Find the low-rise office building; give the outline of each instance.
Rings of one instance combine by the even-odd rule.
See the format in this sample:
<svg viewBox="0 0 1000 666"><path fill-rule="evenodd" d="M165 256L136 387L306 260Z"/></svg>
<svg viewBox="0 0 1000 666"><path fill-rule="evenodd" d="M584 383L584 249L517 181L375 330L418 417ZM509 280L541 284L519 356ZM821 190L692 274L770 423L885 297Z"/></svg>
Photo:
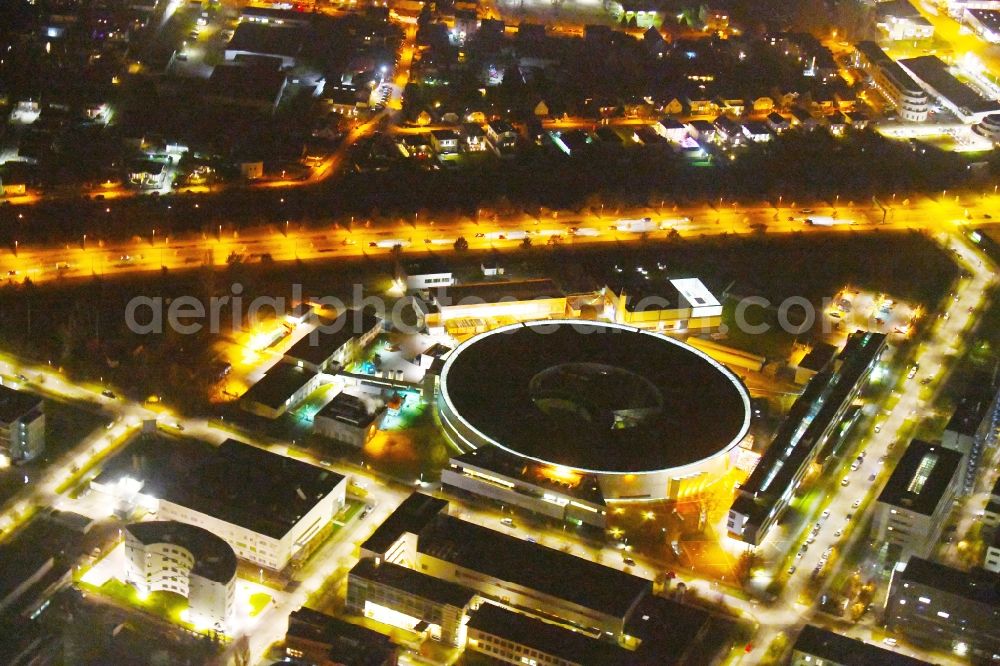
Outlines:
<svg viewBox="0 0 1000 666"><path fill-rule="evenodd" d="M435 255L430 257L408 262L401 266L399 272L400 279L404 280L407 291L416 291L444 287L449 287L455 284L453 271L444 260Z"/></svg>
<svg viewBox="0 0 1000 666"><path fill-rule="evenodd" d="M388 637L376 631L303 607L289 614L289 625L285 640L285 653L291 660L299 660L319 666L396 666L398 650Z"/></svg>
<svg viewBox="0 0 1000 666"><path fill-rule="evenodd" d="M980 376L973 384L973 390L961 400L942 434L942 444L946 447L960 452L963 456L962 489L967 492L973 489L983 453L995 440L997 427L1000 422L1000 384L996 378L991 376Z"/></svg>
<svg viewBox="0 0 1000 666"><path fill-rule="evenodd" d="M157 591L168 591L186 597L189 603L188 620L194 624L224 630L228 629L233 618L237 559L233 549L221 538L203 528L174 521L155 521L130 524L125 529L125 581L135 587L141 596Z"/></svg>
<svg viewBox="0 0 1000 666"><path fill-rule="evenodd" d="M549 466L514 456L495 446L486 446L452 458L441 473L442 486L463 491L509 506L517 506L528 511L577 526L583 525L603 529L607 527L607 508L597 478L590 474L574 474L569 471L555 470Z"/></svg>
<svg viewBox="0 0 1000 666"><path fill-rule="evenodd" d="M1000 11L983 9L968 8L964 11L963 18L963 23L984 40L993 44L1000 43Z"/></svg>
<svg viewBox="0 0 1000 666"><path fill-rule="evenodd" d="M934 32L934 27L913 5L909 0L891 0L876 5L877 25L884 33L887 39L894 41L907 40L920 40L933 38Z"/></svg>
<svg viewBox="0 0 1000 666"><path fill-rule="evenodd" d="M609 641L598 639L489 603L483 603L472 616L468 624L468 640L466 649L483 654L502 663L521 665L526 664L543 664L547 666L624 666L634 664L632 652Z"/></svg>
<svg viewBox="0 0 1000 666"><path fill-rule="evenodd" d="M928 95L909 73L887 55L874 41L862 41L857 44L854 56L854 65L867 74L877 90L897 109L901 119L910 122L923 122L927 120L929 109Z"/></svg>
<svg viewBox="0 0 1000 666"><path fill-rule="evenodd" d="M671 278L662 282L646 280L615 280L606 285L603 291L605 316L614 322L638 327L672 331L689 330L705 331L717 328L721 322L722 304L698 278Z"/></svg>
<svg viewBox="0 0 1000 666"><path fill-rule="evenodd" d="M895 652L812 625L806 625L800 633L792 647L791 666L866 666L870 665L889 666L927 666L927 662Z"/></svg>
<svg viewBox="0 0 1000 666"><path fill-rule="evenodd" d="M913 439L897 464L874 505L872 535L877 543L884 543L887 548L887 561L905 561L912 555L928 558L938 540L952 506L952 502L961 484L960 476L962 455L941 445Z"/></svg>
<svg viewBox="0 0 1000 666"><path fill-rule="evenodd" d="M417 537L436 516L448 513L448 501L420 493L411 493L361 546L360 553L363 558L372 558L377 557L385 561L406 565L412 568L417 564L415 558L417 543Z"/></svg>
<svg viewBox="0 0 1000 666"><path fill-rule="evenodd" d="M356 361L361 353L383 330L383 321L372 308L344 310L335 320L321 320L316 329L308 333L285 352L284 359L296 366L317 372L334 373Z"/></svg>
<svg viewBox="0 0 1000 666"><path fill-rule="evenodd" d="M43 401L37 396L0 385L0 459L6 458L6 462L18 463L31 461L41 455L45 447L45 419Z"/></svg>
<svg viewBox="0 0 1000 666"><path fill-rule="evenodd" d="M277 419L302 401L321 384L321 375L311 369L280 361L276 365L266 372L263 377L240 398L241 409L269 419Z"/></svg>
<svg viewBox="0 0 1000 666"><path fill-rule="evenodd" d="M316 547L319 536L327 534L330 523L345 504L347 478L331 471L229 439L217 447L195 442L182 447L171 447L173 455L157 450L158 438L141 441L141 448L123 452L91 483L91 487L110 496L121 504L142 505L161 520L174 520L204 528L226 540L240 558L272 570L282 570L294 559L304 558Z"/></svg>
<svg viewBox="0 0 1000 666"><path fill-rule="evenodd" d="M332 439L360 448L374 437L387 411L386 406L378 401L349 394L341 391L313 417L313 432Z"/></svg>
<svg viewBox="0 0 1000 666"><path fill-rule="evenodd" d="M987 527L994 528L1000 526L1000 479L998 479L993 488L987 502L982 519L982 521Z"/></svg>
<svg viewBox="0 0 1000 666"><path fill-rule="evenodd" d="M347 611L394 626L418 632L427 630L432 639L457 647L465 645L467 624L470 611L478 605L476 592L464 586L377 558L363 558L349 571L346 606Z"/></svg>
<svg viewBox="0 0 1000 666"><path fill-rule="evenodd" d="M898 632L923 645L929 645L984 661L1000 660L1000 575L981 569L966 572L913 556L905 565L899 565L893 572L886 604L886 621L888 629Z"/></svg>

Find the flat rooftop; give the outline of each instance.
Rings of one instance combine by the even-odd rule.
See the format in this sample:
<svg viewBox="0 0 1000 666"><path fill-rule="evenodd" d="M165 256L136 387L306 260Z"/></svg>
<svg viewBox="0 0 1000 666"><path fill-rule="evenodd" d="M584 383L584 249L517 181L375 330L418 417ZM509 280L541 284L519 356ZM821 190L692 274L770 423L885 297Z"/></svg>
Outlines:
<svg viewBox="0 0 1000 666"><path fill-rule="evenodd" d="M288 57L295 57L301 51L306 31L297 27L274 27L262 24L246 22L241 22L237 27L230 42L226 46L226 50L231 50Z"/></svg>
<svg viewBox="0 0 1000 666"><path fill-rule="evenodd" d="M68 570L70 565L81 552L83 539L82 535L52 522L43 517L37 517L0 544L0 602L7 597L45 565L49 558L62 558L65 562L64 568Z"/></svg>
<svg viewBox="0 0 1000 666"><path fill-rule="evenodd" d="M928 666L928 662L885 649L812 625L806 625L796 640L792 649L836 664L861 666L871 664L877 664L881 666Z"/></svg>
<svg viewBox="0 0 1000 666"><path fill-rule="evenodd" d="M607 666L624 666L633 663L631 652L612 643L592 638L583 634L512 611L490 603L484 603L469 619L468 628L525 646L543 653L561 658L574 663Z"/></svg>
<svg viewBox="0 0 1000 666"><path fill-rule="evenodd" d="M377 564L376 558L362 558L351 570L349 575L358 578L394 588L436 603L462 608L468 605L476 595L475 591L464 586L386 561Z"/></svg>
<svg viewBox="0 0 1000 666"><path fill-rule="evenodd" d="M329 657L336 663L341 663L351 666L382 666L396 650L389 637L378 632L308 608L303 607L289 614L288 637L305 640L330 646Z"/></svg>
<svg viewBox="0 0 1000 666"><path fill-rule="evenodd" d="M37 408L42 404L42 399L35 395L0 385L0 423L11 423L25 416Z"/></svg>
<svg viewBox="0 0 1000 666"><path fill-rule="evenodd" d="M300 360L318 365L323 363L352 339L364 335L379 325L380 320L372 308L346 310L332 320L325 318L321 319L316 329L307 334L286 351L285 357L294 360Z"/></svg>
<svg viewBox="0 0 1000 666"><path fill-rule="evenodd" d="M265 373L263 377L242 396L241 401L261 404L274 409L278 409L287 405L290 398L308 382L316 376L315 372L305 368L301 368L286 362L279 362Z"/></svg>
<svg viewBox="0 0 1000 666"><path fill-rule="evenodd" d="M511 452L536 461L593 473L636 473L658 471L699 462L720 453L743 438L749 425L749 398L740 380L730 371L693 348L670 338L632 328L583 321L575 322L535 322L497 329L469 340L450 354L442 374L441 392L458 416L491 442Z"/></svg>
<svg viewBox="0 0 1000 666"><path fill-rule="evenodd" d="M707 659L711 655L699 653L712 649L711 639L701 642L710 632L713 621L711 614L704 609L688 605L661 596L647 596L640 603L625 625L625 633L642 641L635 652L637 665L661 665L694 663L698 660L688 661L698 649L698 656Z"/></svg>
<svg viewBox="0 0 1000 666"><path fill-rule="evenodd" d="M209 94L241 100L249 100L271 104L275 103L285 83L285 75L276 68L227 64L220 64L214 68L209 78L207 88Z"/></svg>
<svg viewBox="0 0 1000 666"><path fill-rule="evenodd" d="M967 436L974 436L979 430L997 398L998 386L997 380L991 376L983 374L978 376L971 383L974 388L969 393L961 399L946 427L948 431Z"/></svg>
<svg viewBox="0 0 1000 666"><path fill-rule="evenodd" d="M387 518L361 546L362 550L381 554L385 554L404 533L419 534L433 518L442 513L447 513L448 502L422 493L414 492L403 501L391 515Z"/></svg>
<svg viewBox="0 0 1000 666"><path fill-rule="evenodd" d="M984 98L973 89L960 81L948 71L948 66L934 54L899 60L899 64L909 71L918 79L941 95L958 108L967 110L972 113L982 113L994 111L1000 111L1000 102Z"/></svg>
<svg viewBox="0 0 1000 666"><path fill-rule="evenodd" d="M921 440L912 440L896 466L878 498L878 502L907 509L925 515L932 515L943 498L948 487L959 472L963 457L960 452Z"/></svg>
<svg viewBox="0 0 1000 666"><path fill-rule="evenodd" d="M653 583L642 578L478 525L443 514L437 516L418 535L417 550L421 553L480 573L498 580L519 585L612 617L625 618L639 600L651 592Z"/></svg>
<svg viewBox="0 0 1000 666"><path fill-rule="evenodd" d="M195 440L164 437L160 435L142 435L113 457L95 481L102 483L112 483L126 476L144 481L142 493L186 507L279 540L321 499L333 491L344 480L343 476L322 468L229 439L217 447Z"/></svg>
<svg viewBox="0 0 1000 666"><path fill-rule="evenodd" d="M996 609L1000 608L1000 574L992 573L982 569L973 569L967 572L914 556L909 559L904 570L896 573L902 581L914 583L954 595Z"/></svg>
<svg viewBox="0 0 1000 666"><path fill-rule="evenodd" d="M813 345L811 349L799 363L798 367L819 372L825 370L836 355L838 350L834 345L824 342L820 342Z"/></svg>
<svg viewBox="0 0 1000 666"><path fill-rule="evenodd" d="M607 281L607 287L618 295L626 295L625 309L630 312L640 312L648 310L718 308L721 314L721 304L699 278L673 278L648 280L635 267L622 273L611 276Z"/></svg>
<svg viewBox="0 0 1000 666"><path fill-rule="evenodd" d="M359 428L365 428L379 418L384 410L370 401L365 399L342 391L338 394L317 413L314 418L327 418Z"/></svg>
<svg viewBox="0 0 1000 666"><path fill-rule="evenodd" d="M194 565L190 573L215 582L227 583L235 577L237 568L237 558L231 546L222 538L203 528L175 521L153 521L129 524L125 529L144 545L160 543L168 543L188 550L194 558Z"/></svg>
<svg viewBox="0 0 1000 666"><path fill-rule="evenodd" d="M562 298L567 296L551 279L533 279L529 280L472 283L455 285L437 290L435 299L440 307L455 305L487 303L497 303L503 300L513 301Z"/></svg>

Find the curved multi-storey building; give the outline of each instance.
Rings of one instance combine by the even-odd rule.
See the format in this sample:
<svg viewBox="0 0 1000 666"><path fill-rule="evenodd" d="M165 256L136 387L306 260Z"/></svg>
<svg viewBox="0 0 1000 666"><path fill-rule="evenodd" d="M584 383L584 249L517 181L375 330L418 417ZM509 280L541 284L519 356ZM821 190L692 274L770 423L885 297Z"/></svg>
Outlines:
<svg viewBox="0 0 1000 666"><path fill-rule="evenodd" d="M233 615L237 559L233 550L225 540L202 528L174 521L154 521L128 525L125 530L126 582L133 585L142 596L157 591L169 591L187 597L189 604L189 619L193 624L216 628L221 631L228 629Z"/></svg>
<svg viewBox="0 0 1000 666"><path fill-rule="evenodd" d="M530 322L499 328L467 340L450 355L442 371L438 406L443 429L452 442L467 452L491 445L548 472L552 483L583 475L596 478L604 500L674 499L703 489L728 469L732 450L746 437L750 422L750 397L739 378L699 350L662 335L623 325L572 320Z"/></svg>

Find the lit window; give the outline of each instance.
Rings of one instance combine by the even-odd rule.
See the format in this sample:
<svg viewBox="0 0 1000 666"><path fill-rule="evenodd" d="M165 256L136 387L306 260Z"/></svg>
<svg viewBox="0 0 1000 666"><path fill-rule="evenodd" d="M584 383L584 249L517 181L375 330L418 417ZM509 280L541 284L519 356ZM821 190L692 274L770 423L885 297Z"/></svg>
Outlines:
<svg viewBox="0 0 1000 666"><path fill-rule="evenodd" d="M928 598L922 596L917 599L922 603L926 604L931 602L932 601Z"/></svg>
<svg viewBox="0 0 1000 666"><path fill-rule="evenodd" d="M938 611L937 614L940 618L947 619L951 616L946 612L942 611Z"/></svg>

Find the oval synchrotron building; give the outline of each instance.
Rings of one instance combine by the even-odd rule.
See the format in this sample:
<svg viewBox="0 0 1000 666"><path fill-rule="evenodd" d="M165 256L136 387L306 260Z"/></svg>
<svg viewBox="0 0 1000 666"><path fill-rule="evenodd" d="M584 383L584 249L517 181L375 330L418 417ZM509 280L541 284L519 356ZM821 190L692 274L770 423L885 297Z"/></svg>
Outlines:
<svg viewBox="0 0 1000 666"><path fill-rule="evenodd" d="M573 320L527 322L503 327L470 338L453 351L442 369L438 410L447 436L464 451L494 445L515 456L560 469L596 475L606 500L674 499L703 486L728 469L731 452L747 434L750 422L750 401L746 388L732 372L700 351L667 336L615 324Z"/></svg>

